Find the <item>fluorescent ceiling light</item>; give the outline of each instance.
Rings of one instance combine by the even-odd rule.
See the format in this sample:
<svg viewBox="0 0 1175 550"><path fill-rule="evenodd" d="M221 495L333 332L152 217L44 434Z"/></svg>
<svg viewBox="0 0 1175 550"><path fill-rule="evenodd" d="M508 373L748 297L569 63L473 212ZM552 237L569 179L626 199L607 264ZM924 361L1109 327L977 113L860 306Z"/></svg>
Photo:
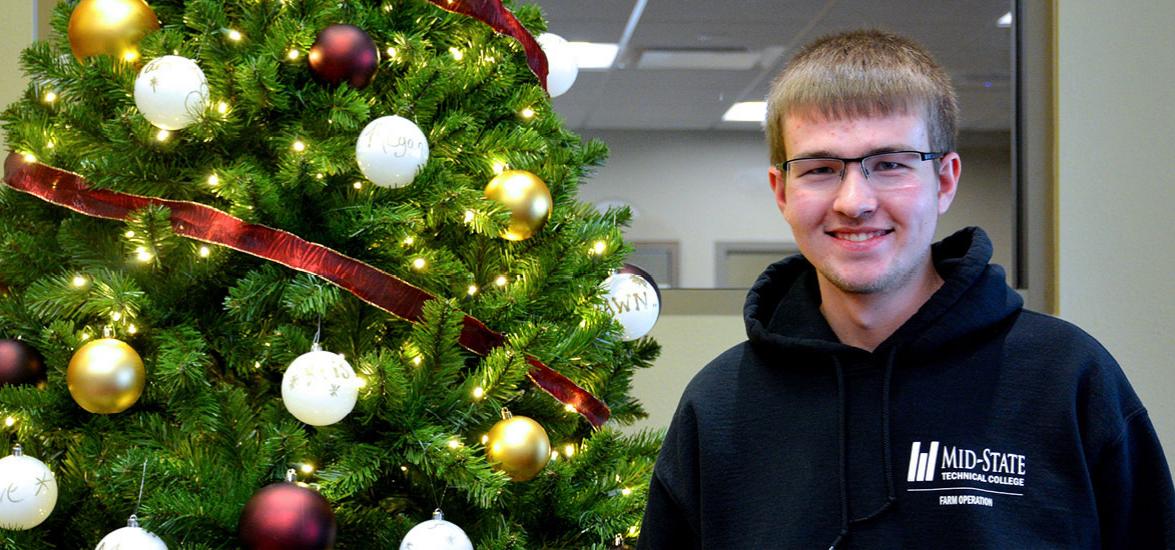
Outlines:
<svg viewBox="0 0 1175 550"><path fill-rule="evenodd" d="M741 122L757 122L761 123L765 121L767 105L765 101L748 101L733 104L722 117L722 121Z"/></svg>
<svg viewBox="0 0 1175 550"><path fill-rule="evenodd" d="M593 70L606 69L611 67L618 53L618 44L612 43L570 42L566 45L570 47L579 69Z"/></svg>
<svg viewBox="0 0 1175 550"><path fill-rule="evenodd" d="M761 52L742 49L649 49L642 51L636 65L638 69L673 69L696 70L748 70L758 66L762 57Z"/></svg>
<svg viewBox="0 0 1175 550"><path fill-rule="evenodd" d="M1013 17L1011 12L1009 11L997 20L997 26L1003 28L1007 28L1011 27L1013 21Z"/></svg>

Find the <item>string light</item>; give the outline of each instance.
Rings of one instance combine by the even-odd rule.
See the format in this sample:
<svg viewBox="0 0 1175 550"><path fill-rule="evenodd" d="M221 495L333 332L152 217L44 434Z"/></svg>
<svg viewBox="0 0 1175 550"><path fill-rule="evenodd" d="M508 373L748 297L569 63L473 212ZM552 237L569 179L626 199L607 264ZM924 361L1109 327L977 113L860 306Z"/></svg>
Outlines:
<svg viewBox="0 0 1175 550"><path fill-rule="evenodd" d="M129 324L127 328L128 333L132 335L137 333L138 331L137 327L133 324Z"/></svg>
<svg viewBox="0 0 1175 550"><path fill-rule="evenodd" d="M300 54L299 50L291 48L287 53L287 58L292 61L292 60L296 60L299 58Z"/></svg>
<svg viewBox="0 0 1175 550"><path fill-rule="evenodd" d="M500 287L505 287L508 282L508 278L504 275L499 275L495 280L495 284Z"/></svg>
<svg viewBox="0 0 1175 550"><path fill-rule="evenodd" d="M621 494L624 496L630 496L633 492L632 488L626 487L621 490Z"/></svg>
<svg viewBox="0 0 1175 550"><path fill-rule="evenodd" d="M418 270L422 270L426 267L427 263L424 258L415 258L412 263L414 269Z"/></svg>
<svg viewBox="0 0 1175 550"><path fill-rule="evenodd" d="M116 311L111 313L111 319L116 322L122 319L122 313L118 311Z"/></svg>
<svg viewBox="0 0 1175 550"><path fill-rule="evenodd" d="M571 404L567 404L565 405L564 406L564 410L567 412L574 413L576 412L576 408L572 405Z"/></svg>
<svg viewBox="0 0 1175 550"><path fill-rule="evenodd" d="M475 217L475 213L471 210L466 210L464 214L464 222L467 224L472 223Z"/></svg>
<svg viewBox="0 0 1175 550"><path fill-rule="evenodd" d="M255 361L254 366L255 369L259 369L261 368L261 364L259 361Z"/></svg>
<svg viewBox="0 0 1175 550"><path fill-rule="evenodd" d="M168 140L171 135L170 131L164 129L160 129L156 135L156 139L160 142L164 142Z"/></svg>
<svg viewBox="0 0 1175 550"><path fill-rule="evenodd" d="M519 112L519 115L523 118L528 120L534 117L536 113L531 107L526 107Z"/></svg>
<svg viewBox="0 0 1175 550"><path fill-rule="evenodd" d="M362 182L358 181L353 182L353 188L357 190L361 190L363 186Z"/></svg>
<svg viewBox="0 0 1175 550"><path fill-rule="evenodd" d="M227 114L229 107L228 103L222 100L217 103L217 112L222 115Z"/></svg>
<svg viewBox="0 0 1175 550"><path fill-rule="evenodd" d="M495 160L492 169L495 174L500 174L504 172L508 168L508 164L504 161L500 160Z"/></svg>
<svg viewBox="0 0 1175 550"><path fill-rule="evenodd" d="M214 187L220 184L220 179L217 174L213 173L208 177L207 182L209 185Z"/></svg>
<svg viewBox="0 0 1175 550"><path fill-rule="evenodd" d="M403 241L404 246L409 246L413 245L415 241L414 237L410 236L407 236Z"/></svg>
<svg viewBox="0 0 1175 550"><path fill-rule="evenodd" d="M136 259L141 262L145 263L151 261L153 257L152 253L144 247L138 247L136 250Z"/></svg>
<svg viewBox="0 0 1175 550"><path fill-rule="evenodd" d="M317 173L316 175L316 179L320 180L324 179L325 175L322 173Z"/></svg>
<svg viewBox="0 0 1175 550"><path fill-rule="evenodd" d="M455 439L452 439L448 441L448 445L450 449L454 449L454 450L458 449L461 445L459 441Z"/></svg>
<svg viewBox="0 0 1175 550"><path fill-rule="evenodd" d="M471 296L475 295L478 291L479 290L477 286L473 284L470 284L467 289L467 293L470 297Z"/></svg>
<svg viewBox="0 0 1175 550"><path fill-rule="evenodd" d="M72 285L77 288L81 288L87 286L88 282L89 282L87 278L81 275L75 275L72 280Z"/></svg>
<svg viewBox="0 0 1175 550"><path fill-rule="evenodd" d="M407 466L403 466L403 464L400 468L402 472L406 473L408 470Z"/></svg>
<svg viewBox="0 0 1175 550"><path fill-rule="evenodd" d="M464 57L464 53L459 49L455 47L450 47L449 50L451 54L456 61L461 61Z"/></svg>
<svg viewBox="0 0 1175 550"><path fill-rule="evenodd" d="M22 155L22 159L27 163L33 163L37 162L37 157L30 152L23 152Z"/></svg>
<svg viewBox="0 0 1175 550"><path fill-rule="evenodd" d="M559 458L559 453L556 451L551 451L550 460L553 461L557 461Z"/></svg>
<svg viewBox="0 0 1175 550"><path fill-rule="evenodd" d="M312 474L315 470L314 465L309 463L303 463L300 468L303 473L308 475Z"/></svg>
<svg viewBox="0 0 1175 550"><path fill-rule="evenodd" d="M575 453L575 446L572 444L567 444L564 448L564 453L566 457L571 458Z"/></svg>
<svg viewBox="0 0 1175 550"><path fill-rule="evenodd" d="M139 56L138 52L134 50L126 50L122 56L123 60L129 63L137 60Z"/></svg>
<svg viewBox="0 0 1175 550"><path fill-rule="evenodd" d="M473 388L475 389L472 392L473 398L479 400L484 397L485 393L484 389L481 386Z"/></svg>
<svg viewBox="0 0 1175 550"><path fill-rule="evenodd" d="M8 416L5 420L5 426L10 427L14 426L16 422L16 418L12 417L13 416Z"/></svg>
<svg viewBox="0 0 1175 550"><path fill-rule="evenodd" d="M54 91L50 90L51 91L47 91L43 97L43 102L50 104L54 103L58 97Z"/></svg>
<svg viewBox="0 0 1175 550"><path fill-rule="evenodd" d="M412 358L412 362L414 366L420 366L422 362L422 357L418 356L415 356Z"/></svg>
<svg viewBox="0 0 1175 550"><path fill-rule="evenodd" d="M306 151L307 145L303 141L299 140L295 140L292 145L293 150L300 153Z"/></svg>
<svg viewBox="0 0 1175 550"><path fill-rule="evenodd" d="M593 245L591 250L594 254L598 255L602 255L606 251L607 245L606 241L601 240L597 240Z"/></svg>
<svg viewBox="0 0 1175 550"><path fill-rule="evenodd" d="M388 58L393 60L396 59L397 53L397 51L395 47L389 46L386 50L386 52L388 56Z"/></svg>
<svg viewBox="0 0 1175 550"><path fill-rule="evenodd" d="M480 440L483 445L488 443L489 439L488 434L483 434Z"/></svg>
<svg viewBox="0 0 1175 550"><path fill-rule="evenodd" d="M367 380L365 377L361 376L356 376L356 381L357 387L361 389L367 386Z"/></svg>
<svg viewBox="0 0 1175 550"><path fill-rule="evenodd" d="M235 42L238 42L242 40L243 36L241 32L235 29L230 29L227 34L229 39Z"/></svg>
<svg viewBox="0 0 1175 550"><path fill-rule="evenodd" d="M55 142L50 140L46 143L46 147L50 149L51 149L55 148Z"/></svg>
<svg viewBox="0 0 1175 550"><path fill-rule="evenodd" d="M209 257L211 252L210 248L206 246L200 246L198 250L198 255L203 258Z"/></svg>

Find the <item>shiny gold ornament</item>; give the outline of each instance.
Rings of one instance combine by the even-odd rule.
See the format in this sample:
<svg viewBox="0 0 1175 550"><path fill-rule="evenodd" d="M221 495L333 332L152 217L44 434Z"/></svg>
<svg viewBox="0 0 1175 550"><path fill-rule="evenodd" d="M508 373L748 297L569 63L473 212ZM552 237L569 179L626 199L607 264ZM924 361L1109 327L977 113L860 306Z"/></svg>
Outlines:
<svg viewBox="0 0 1175 550"><path fill-rule="evenodd" d="M545 183L533 173L521 170L507 170L493 178L485 188L486 197L504 204L511 212L510 221L507 228L501 235L505 240L520 241L530 238L546 224L550 216L553 203L552 197Z"/></svg>
<svg viewBox="0 0 1175 550"><path fill-rule="evenodd" d="M504 419L495 424L489 432L486 447L488 458L494 468L505 473L514 481L527 481L539 474L550 459L551 451L549 439L543 427L535 421L527 417L519 416L511 416L508 411L503 413Z"/></svg>
<svg viewBox="0 0 1175 550"><path fill-rule="evenodd" d="M127 61L133 61L139 57L138 44L142 37L160 28L156 15L144 0L81 0L72 12L68 28L68 36L73 54L79 61L91 56L106 54Z"/></svg>
<svg viewBox="0 0 1175 550"><path fill-rule="evenodd" d="M104 338L92 341L80 347L71 358L67 373L68 388L75 401L84 409L94 414L111 414L121 412L132 406L139 398L145 386L145 370L141 358L131 346L117 339Z"/></svg>

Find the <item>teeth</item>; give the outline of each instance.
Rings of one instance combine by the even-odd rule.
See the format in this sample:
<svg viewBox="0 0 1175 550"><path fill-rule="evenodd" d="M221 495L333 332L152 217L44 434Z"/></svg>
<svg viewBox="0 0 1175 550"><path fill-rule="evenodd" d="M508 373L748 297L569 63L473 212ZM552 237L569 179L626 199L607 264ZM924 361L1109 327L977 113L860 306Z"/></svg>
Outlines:
<svg viewBox="0 0 1175 550"><path fill-rule="evenodd" d="M875 232L863 233L843 233L837 234L837 238L854 242L859 242L867 240L874 237L880 236L885 234L884 230Z"/></svg>

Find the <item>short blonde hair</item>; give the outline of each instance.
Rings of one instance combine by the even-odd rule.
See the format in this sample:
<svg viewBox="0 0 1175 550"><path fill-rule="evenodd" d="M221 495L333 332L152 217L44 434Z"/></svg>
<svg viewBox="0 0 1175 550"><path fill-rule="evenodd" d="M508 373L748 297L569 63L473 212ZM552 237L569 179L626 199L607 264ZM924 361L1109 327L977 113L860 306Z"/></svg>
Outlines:
<svg viewBox="0 0 1175 550"><path fill-rule="evenodd" d="M822 37L807 45L795 55L773 84L769 94L766 130L772 164L777 165L787 160L784 145L784 117L799 113L817 114L830 119L884 116L894 113L923 113L928 126L930 148L938 152L954 151L959 116L955 90L948 75L922 46L902 36L879 30L858 30Z"/></svg>

